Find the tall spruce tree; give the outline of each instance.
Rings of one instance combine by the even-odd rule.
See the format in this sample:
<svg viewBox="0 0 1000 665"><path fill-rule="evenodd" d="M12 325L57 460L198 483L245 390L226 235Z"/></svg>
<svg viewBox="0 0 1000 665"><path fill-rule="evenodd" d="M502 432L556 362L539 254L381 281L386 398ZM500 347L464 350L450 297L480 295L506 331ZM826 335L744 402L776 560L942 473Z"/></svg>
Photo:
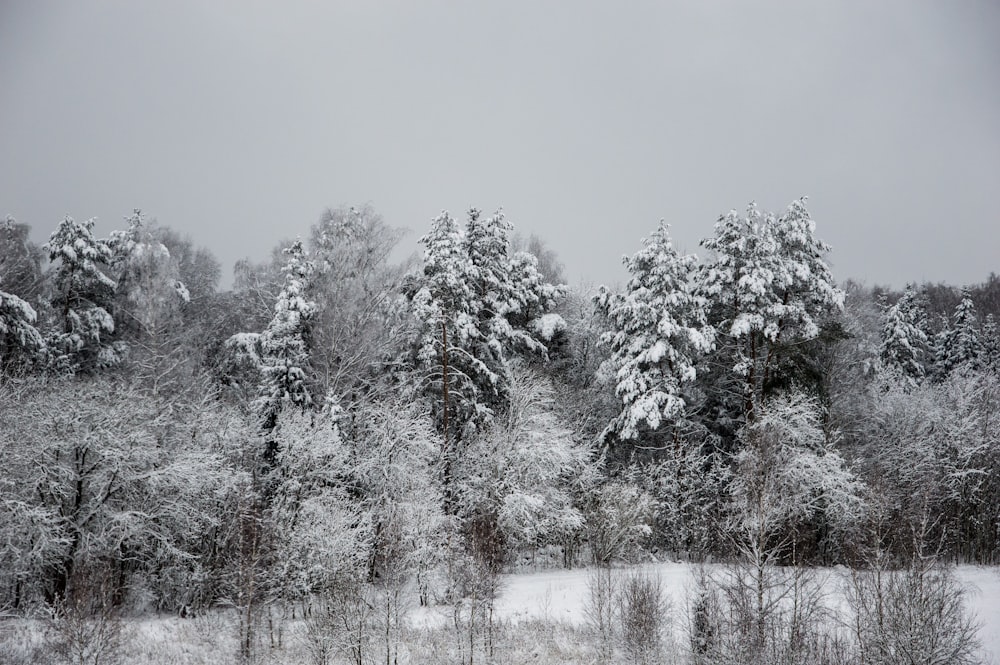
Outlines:
<svg viewBox="0 0 1000 665"><path fill-rule="evenodd" d="M425 246L423 271L410 279L405 290L419 327L416 343L416 366L422 374L420 384L432 395L436 419L442 431L442 466L445 508L449 513L457 509L452 470L459 458L461 445L475 432L485 429L509 404L509 360L512 355L529 352L544 356L547 348L533 332L541 329L536 324L554 305L563 288L546 283L537 270L535 259L520 253L511 258L509 239L511 225L500 212L484 219L478 210L470 209L464 230L446 211L434 219L428 233L419 240Z"/></svg>
<svg viewBox="0 0 1000 665"><path fill-rule="evenodd" d="M424 381L431 392L441 396L437 413L447 440L454 423L472 419L480 402L481 382L476 377L486 377L488 386L492 377L488 367L468 350L478 335L477 310L473 290L468 278L471 266L463 245L463 232L456 220L444 212L433 220L430 230L419 241L425 247L423 271L409 283L408 295L414 314L420 326L416 357L418 366L425 371Z"/></svg>
<svg viewBox="0 0 1000 665"><path fill-rule="evenodd" d="M531 321L549 311L565 289L545 282L538 270L536 257L524 252L511 254L509 237L513 227L500 210L485 219L478 209L470 209L468 216L464 245L470 261L469 277L477 301L479 336L488 347L498 366L512 353L527 352L546 354L545 344L531 333Z"/></svg>

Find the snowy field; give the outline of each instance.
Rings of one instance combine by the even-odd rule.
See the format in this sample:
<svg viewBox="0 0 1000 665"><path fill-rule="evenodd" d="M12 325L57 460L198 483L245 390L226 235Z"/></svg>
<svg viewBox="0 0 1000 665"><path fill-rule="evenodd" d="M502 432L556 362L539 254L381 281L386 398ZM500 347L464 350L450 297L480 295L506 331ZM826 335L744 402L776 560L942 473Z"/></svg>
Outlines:
<svg viewBox="0 0 1000 665"><path fill-rule="evenodd" d="M561 665L594 662L592 629L587 624L588 580L593 572L587 568L516 573L502 576L502 590L494 609L498 626L496 664L501 665L528 662ZM153 615L126 620L122 635L123 643L114 660L123 665L222 665L234 662L237 646L234 614L221 610L185 619L168 615ZM959 566L956 577L967 590L967 607L977 616L984 664L1000 665L1000 567ZM443 607L412 607L408 614L409 624L407 644L400 645L399 663L453 663L454 633L448 628L454 608ZM17 665L52 662L52 652L43 646L52 633L42 622L19 619L0 620L0 665ZM265 649L264 663L287 665L314 662L306 648L305 627L301 620L275 615L273 628L265 618L258 636L263 645L278 639L278 648ZM669 620L681 653L686 640L686 598L694 583L695 566L681 563L661 563L638 568L648 575L658 576L673 606ZM823 569L816 571L828 595L826 606L842 606L845 569ZM682 655L667 659L671 663L686 663ZM722 572L722 566L707 566L709 572ZM637 568L621 568L617 572L628 573Z"/></svg>
<svg viewBox="0 0 1000 665"><path fill-rule="evenodd" d="M504 575L501 595L496 605L496 611L501 618L514 621L536 619L581 625L586 622L585 610L588 592L589 569L552 570ZM980 623L978 635L988 662L1000 664L1000 567L958 566L957 577L967 591L967 606ZM671 600L675 628L682 632L685 622L686 594L693 584L694 565L679 563L659 563L641 567L649 574L658 575ZM823 569L818 572L831 596L831 605L839 604L846 578L844 569ZM411 619L415 625L431 625L446 618L444 609L418 608L412 612ZM708 566L717 570L722 566Z"/></svg>

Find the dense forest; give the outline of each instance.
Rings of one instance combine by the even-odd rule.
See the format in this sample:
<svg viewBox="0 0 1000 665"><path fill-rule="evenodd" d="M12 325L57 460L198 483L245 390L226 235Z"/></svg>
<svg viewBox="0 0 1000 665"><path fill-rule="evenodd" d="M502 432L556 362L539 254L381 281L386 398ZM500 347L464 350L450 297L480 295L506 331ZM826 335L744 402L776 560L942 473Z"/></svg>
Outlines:
<svg viewBox="0 0 1000 665"><path fill-rule="evenodd" d="M412 589L423 606L494 596L497 575L527 564L570 567L671 560L740 564L739 583L703 591L696 613L696 662L776 662L774 653L809 653L814 643L772 626L773 596L793 584L783 571L840 565L856 571L858 625L853 662L890 662L883 611L865 603L891 596L880 573L899 570L941 583L936 629L956 636L956 624L943 623L951 563L1000 563L1000 336L1000 276L971 285L911 284L902 290L834 280L804 199L776 214L750 206L721 215L697 256L680 254L662 222L624 260L629 277L623 288L566 285L555 247L519 235L502 213L441 214L422 232L423 258L393 261L401 234L369 206L326 210L303 239L280 240L268 261L238 263L231 290L220 290L221 267L209 249L136 211L108 238L94 237L93 223L64 218L41 247L30 241L30 227L8 218L0 231L0 610L11 616L172 613L190 616L225 606L236 618L240 659L250 661L270 612L330 612L342 627L365 625L363 608L382 607L384 635L398 629L400 590ZM972 662L961 648L943 660L915 662ZM363 662L360 636L346 652Z"/></svg>

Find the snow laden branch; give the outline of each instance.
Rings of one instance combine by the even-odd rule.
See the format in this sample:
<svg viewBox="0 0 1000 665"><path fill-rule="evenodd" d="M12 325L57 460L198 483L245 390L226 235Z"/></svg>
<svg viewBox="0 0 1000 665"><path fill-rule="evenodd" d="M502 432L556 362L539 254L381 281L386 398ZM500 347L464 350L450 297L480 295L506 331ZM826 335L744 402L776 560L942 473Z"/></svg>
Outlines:
<svg viewBox="0 0 1000 665"><path fill-rule="evenodd" d="M45 348L45 341L35 326L38 316L29 303L15 295L0 290L0 366L7 367L23 358L29 361L40 356Z"/></svg>
<svg viewBox="0 0 1000 665"><path fill-rule="evenodd" d="M31 380L5 385L0 393L0 446L11 480L0 483L0 552L6 564L0 576L0 588L13 593L0 602L57 602L88 589L87 571L95 572L95 565L141 594L148 589L163 604L189 601L202 561L199 557L205 537L220 524L218 497L229 485L220 457L210 447L203 412L189 407L185 423L178 423L168 402L144 395L130 386L101 381L73 379Z"/></svg>

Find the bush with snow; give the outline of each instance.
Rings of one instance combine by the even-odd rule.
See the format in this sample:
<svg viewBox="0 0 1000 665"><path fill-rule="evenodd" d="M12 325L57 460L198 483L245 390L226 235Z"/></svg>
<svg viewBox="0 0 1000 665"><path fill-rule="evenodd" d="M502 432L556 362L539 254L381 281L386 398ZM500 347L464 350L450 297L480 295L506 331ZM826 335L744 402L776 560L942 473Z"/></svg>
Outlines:
<svg viewBox="0 0 1000 665"><path fill-rule="evenodd" d="M502 563L509 553L518 549L563 543L576 538L584 528L584 517L578 505L586 484L594 479L588 449L574 438L572 431L559 419L554 410L554 393L550 382L524 366L514 366L509 376L512 402L504 416L496 420L491 427L468 443L456 467L461 507L460 515L472 529L474 549L485 547L496 538L487 559L496 564Z"/></svg>

